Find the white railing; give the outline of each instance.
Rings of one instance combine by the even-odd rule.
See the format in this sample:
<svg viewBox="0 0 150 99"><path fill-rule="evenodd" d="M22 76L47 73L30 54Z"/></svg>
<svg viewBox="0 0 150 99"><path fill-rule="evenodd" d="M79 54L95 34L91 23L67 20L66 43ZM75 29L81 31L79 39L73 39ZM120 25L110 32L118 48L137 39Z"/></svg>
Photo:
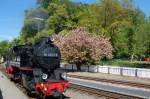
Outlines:
<svg viewBox="0 0 150 99"><path fill-rule="evenodd" d="M88 66L85 65L81 66L81 71L92 72L96 72L103 73L112 74L124 76L130 76L137 77L146 78L150 78L150 69L133 68L122 67L118 67L104 66L98 66L100 65L96 66L94 65ZM68 70L72 70L76 71L77 70L76 65L72 64L61 64L61 67Z"/></svg>

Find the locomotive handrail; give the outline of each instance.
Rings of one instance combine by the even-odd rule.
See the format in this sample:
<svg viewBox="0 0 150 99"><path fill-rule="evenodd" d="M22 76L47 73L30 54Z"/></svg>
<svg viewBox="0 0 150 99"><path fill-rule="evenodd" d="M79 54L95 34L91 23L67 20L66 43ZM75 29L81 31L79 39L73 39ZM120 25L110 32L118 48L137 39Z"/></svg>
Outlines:
<svg viewBox="0 0 150 99"><path fill-rule="evenodd" d="M33 69L31 68L24 67L20 67L20 70L25 71L33 71Z"/></svg>

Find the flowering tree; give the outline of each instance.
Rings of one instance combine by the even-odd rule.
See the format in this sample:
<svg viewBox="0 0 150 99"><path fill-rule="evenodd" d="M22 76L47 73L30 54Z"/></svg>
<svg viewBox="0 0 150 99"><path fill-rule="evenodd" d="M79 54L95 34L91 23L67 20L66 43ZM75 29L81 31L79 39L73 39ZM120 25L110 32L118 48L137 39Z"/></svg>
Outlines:
<svg viewBox="0 0 150 99"><path fill-rule="evenodd" d="M69 35L67 35L63 36L59 34L55 36L56 38L56 42L55 42L58 47L59 45L60 51L61 49L62 56L64 60L70 63L75 63L77 67L78 70L80 70L80 66L83 64L88 63L86 62L94 63L98 62L101 59L105 57L110 59L111 57L112 59L112 53L113 47L112 49L111 43L110 43L108 38L101 36L97 36L93 34L88 32L83 28L79 28L70 32Z"/></svg>

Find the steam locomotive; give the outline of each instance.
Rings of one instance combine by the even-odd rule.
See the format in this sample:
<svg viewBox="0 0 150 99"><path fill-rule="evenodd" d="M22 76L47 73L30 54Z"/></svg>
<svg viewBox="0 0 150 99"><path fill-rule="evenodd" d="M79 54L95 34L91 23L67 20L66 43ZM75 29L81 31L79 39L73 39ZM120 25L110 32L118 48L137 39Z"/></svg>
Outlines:
<svg viewBox="0 0 150 99"><path fill-rule="evenodd" d="M10 75L11 79L16 80L21 80L22 85L26 88L28 92L32 93L36 93L38 97L40 97L43 99L43 97L51 96L56 97L59 99L62 99L63 97L63 92L65 92L66 88L69 87L69 82L65 79L62 76L64 72L60 67L60 64L61 56L59 48L54 44L52 39L49 37L40 37L36 42L31 44L19 45L15 46L10 49L8 54L6 70L9 75Z"/></svg>

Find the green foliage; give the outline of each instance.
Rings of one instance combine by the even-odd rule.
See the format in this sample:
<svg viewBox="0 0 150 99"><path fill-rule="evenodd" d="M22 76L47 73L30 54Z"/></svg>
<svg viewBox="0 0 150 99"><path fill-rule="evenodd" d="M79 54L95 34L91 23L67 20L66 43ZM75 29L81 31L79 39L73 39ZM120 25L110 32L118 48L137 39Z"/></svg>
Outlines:
<svg viewBox="0 0 150 99"><path fill-rule="evenodd" d="M37 0L38 4L42 7L47 8L49 4L50 3L55 0Z"/></svg>
<svg viewBox="0 0 150 99"><path fill-rule="evenodd" d="M30 37L31 37L35 36L38 31L38 29L36 28L38 28L37 24L35 20L27 20L25 23L24 27L22 29L22 36L27 37L25 38Z"/></svg>
<svg viewBox="0 0 150 99"><path fill-rule="evenodd" d="M66 0L62 0L67 2L61 2L61 1L57 3L56 2L50 3L47 10L50 15L46 23L46 27L47 31L49 29L54 30L55 33L58 33L65 29L69 29L73 27L76 23L76 20L74 16L75 14L76 9L74 8L76 8L75 5L70 2Z"/></svg>
<svg viewBox="0 0 150 99"><path fill-rule="evenodd" d="M38 33L37 34L34 38L34 40L36 40L41 37L44 36L50 36L55 33L53 32L55 31L48 29L50 30L44 30Z"/></svg>
<svg viewBox="0 0 150 99"><path fill-rule="evenodd" d="M145 21L144 23L139 25L134 38L135 38L135 42L134 51L135 55L137 55L141 57L150 57L150 53L148 53L148 50L150 50L150 38L149 40L150 34L150 20L148 23L148 19L146 23Z"/></svg>
<svg viewBox="0 0 150 99"><path fill-rule="evenodd" d="M135 7L133 0L100 0L98 3L94 4L89 4L75 3L70 0L37 0L38 6L37 8L33 9L28 9L25 14L25 18L24 25L21 31L21 35L16 39L17 43L14 39L10 45L18 44L16 43L22 44L26 42L32 42L38 38L42 36L48 36L54 34L60 34L64 35L69 36L69 31L75 29L79 27L85 27L90 33L95 35L98 36L104 36L110 38L110 41L114 49L113 51L114 57L115 58L124 58L132 60L140 60L145 57L150 57L150 21L139 8ZM44 19L45 20L37 20L35 19L36 17Z"/></svg>
<svg viewBox="0 0 150 99"><path fill-rule="evenodd" d="M24 20L24 25L21 32L21 38L26 42L31 42L35 39L33 39L36 34L42 30L42 28L43 30L45 25L45 21L48 17L48 14L46 10L42 8L39 8L35 9L31 9L26 11L25 22Z"/></svg>
<svg viewBox="0 0 150 99"><path fill-rule="evenodd" d="M112 45L114 49L113 53L115 58L127 58L132 60L150 56L148 49L149 51L150 42L148 38L150 29L149 27L150 22L144 15L142 11L134 6L133 0L100 0L100 2L96 4L80 4L82 3L77 4L72 2L68 0L38 0L38 4L40 5L40 8L34 9L29 10L27 14L26 13L26 18L24 27L22 31L22 34L24 34L24 38L36 39L37 38L44 35L50 35L54 33L68 34L69 32L67 31L74 29L78 27L83 27L87 28L90 32L95 34L98 35L103 35L109 37ZM48 17L45 21L45 28L41 29L41 30L38 34L37 27L37 23L33 21L29 21L29 19L32 19L38 12L47 13ZM28 40L31 41L33 40Z"/></svg>
<svg viewBox="0 0 150 99"><path fill-rule="evenodd" d="M0 58L3 57L5 61L6 58L7 50L9 46L9 42L7 41L1 41L0 44Z"/></svg>

